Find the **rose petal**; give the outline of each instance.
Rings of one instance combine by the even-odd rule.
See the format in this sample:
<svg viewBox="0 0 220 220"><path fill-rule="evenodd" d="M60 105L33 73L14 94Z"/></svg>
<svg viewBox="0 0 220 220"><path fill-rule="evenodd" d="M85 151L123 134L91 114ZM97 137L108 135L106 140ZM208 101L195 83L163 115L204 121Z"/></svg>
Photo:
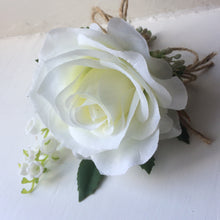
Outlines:
<svg viewBox="0 0 220 220"><path fill-rule="evenodd" d="M159 126L160 130L160 134L168 133L172 128L173 126L173 120L166 114L162 117L161 118Z"/></svg>
<svg viewBox="0 0 220 220"><path fill-rule="evenodd" d="M124 50L131 51L135 51L141 53L145 58L149 57L149 51L147 43L145 39L129 24L122 19L118 18L113 18L109 21L107 29L108 35L112 37L122 48Z"/></svg>
<svg viewBox="0 0 220 220"><path fill-rule="evenodd" d="M133 140L131 139L127 139L123 141L118 149L108 151L100 153L91 157L100 173L104 175L112 176L113 175L121 175L125 173L129 168L133 166L142 164L149 160L152 157L156 150L158 145L159 135L159 130L156 130L151 136L144 140L140 141Z"/></svg>
<svg viewBox="0 0 220 220"><path fill-rule="evenodd" d="M146 121L148 116L148 104L146 100L145 95L143 93L141 86L137 82L135 79L137 77L132 77L131 72L133 71L128 71L126 67L127 66L122 66L120 63L116 62L115 63L109 62L101 61L102 64L107 67L110 68L117 70L127 76L133 84L134 85L137 92L139 96L140 100L140 105L141 114L139 114L139 120Z"/></svg>
<svg viewBox="0 0 220 220"><path fill-rule="evenodd" d="M171 96L172 97L172 101L170 105L168 107L169 109L180 110L185 108L188 100L188 95L185 87L182 81L177 77L173 77L170 79L163 80L159 79L156 79L157 83L158 82L165 87Z"/></svg>
<svg viewBox="0 0 220 220"><path fill-rule="evenodd" d="M98 24L94 23L92 23L91 25L90 23L89 29L97 31L102 32L102 30Z"/></svg>
<svg viewBox="0 0 220 220"><path fill-rule="evenodd" d="M51 30L48 34L47 34L45 42L40 54L40 60L46 60L50 58L58 55L75 49L78 47L76 37L77 39L78 32L80 32L80 29L68 28L59 28Z"/></svg>
<svg viewBox="0 0 220 220"><path fill-rule="evenodd" d="M45 61L49 59L60 55L64 53L69 52L78 48L78 35L82 34L91 38L96 41L100 42L105 45L111 45L112 48L115 48L122 49L110 36L103 33L98 30L82 28L57 28L49 32L47 36L43 47L40 54L39 59Z"/></svg>
<svg viewBox="0 0 220 220"><path fill-rule="evenodd" d="M160 121L160 115L157 101L151 91L148 91L148 94L146 98L148 101L149 111L149 115L147 120L146 121L142 121L138 120L137 113L137 111L131 123L128 131L127 136L137 140L141 140L145 139L150 136L158 129L158 125Z"/></svg>
<svg viewBox="0 0 220 220"><path fill-rule="evenodd" d="M171 78L173 73L172 74L172 69L171 67L165 60L151 57L150 56L147 60L147 64L150 74L154 77L161 79L167 79Z"/></svg>
<svg viewBox="0 0 220 220"><path fill-rule="evenodd" d="M171 119L173 123L171 124L173 125L171 129L165 133L160 134L160 140L173 138L179 136L181 133L181 129L179 121L179 117L176 111L170 110L169 109L167 117L168 116Z"/></svg>

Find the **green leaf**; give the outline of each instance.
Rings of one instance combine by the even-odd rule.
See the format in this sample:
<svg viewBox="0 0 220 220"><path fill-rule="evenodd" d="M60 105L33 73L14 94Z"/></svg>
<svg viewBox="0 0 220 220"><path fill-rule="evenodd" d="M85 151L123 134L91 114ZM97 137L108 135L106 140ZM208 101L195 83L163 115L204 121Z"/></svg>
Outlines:
<svg viewBox="0 0 220 220"><path fill-rule="evenodd" d="M178 137L177 136L178 140L185 142L186 144L190 144L190 137L186 128L184 125L183 126L181 122L180 124L182 131L182 132Z"/></svg>
<svg viewBox="0 0 220 220"><path fill-rule="evenodd" d="M149 175L151 173L153 166L154 168L155 162L154 164L155 159L153 155L145 164L140 165L141 168L144 169Z"/></svg>
<svg viewBox="0 0 220 220"><path fill-rule="evenodd" d="M100 174L95 165L91 160L82 160L79 166L77 175L77 179L79 195L79 202L83 200L90 195L95 192L95 191L99 186L104 177L104 176Z"/></svg>

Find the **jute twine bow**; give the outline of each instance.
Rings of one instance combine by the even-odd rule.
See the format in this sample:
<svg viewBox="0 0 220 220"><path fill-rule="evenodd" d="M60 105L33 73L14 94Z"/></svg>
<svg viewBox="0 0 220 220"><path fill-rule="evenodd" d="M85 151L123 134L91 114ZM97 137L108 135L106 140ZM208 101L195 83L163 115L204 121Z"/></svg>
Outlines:
<svg viewBox="0 0 220 220"><path fill-rule="evenodd" d="M198 72L205 69L212 67L215 64L211 61L212 62L208 62L217 54L214 52L210 53L210 54L201 60L199 60L199 56L198 53L191 49L186 48L182 47L177 47L173 48L169 48L173 51L185 51L189 52L195 56L195 60L194 60L193 64L188 65L184 71L185 72L181 75L181 79L182 79L184 83L189 83L196 80L198 76L193 73Z"/></svg>
<svg viewBox="0 0 220 220"><path fill-rule="evenodd" d="M187 66L186 67L183 73L180 78L186 84L196 80L197 79L197 75L195 73L205 69L207 69L213 66L215 64L210 60L217 54L214 52L211 53L201 60L199 60L199 56L198 53L191 49L186 48L182 47L174 47L172 48L168 48L174 51L186 51L194 55L195 58L193 63ZM201 138L201 140L210 145L212 141L200 132L193 128L190 124L191 120L187 113L183 110L179 111L177 111L180 119L180 121L184 126L190 130L196 135ZM91 19L92 17L92 22L97 24L101 28L104 33L107 33L107 31L101 24L97 19L98 14L104 21L108 23L111 18L113 18L113 16L108 14L98 7L94 7L92 12ZM128 1L129 0L121 0L121 3L119 9L119 17L127 21Z"/></svg>
<svg viewBox="0 0 220 220"><path fill-rule="evenodd" d="M101 8L97 7L94 7L91 15L92 22L98 24L98 25L102 30L105 33L107 33L107 30L104 28L102 26L98 21L97 19L97 15L99 15L105 22L109 22L110 19L114 17L104 12ZM126 22L127 18L128 4L128 0L122 0L121 3L119 10L119 17L125 20Z"/></svg>

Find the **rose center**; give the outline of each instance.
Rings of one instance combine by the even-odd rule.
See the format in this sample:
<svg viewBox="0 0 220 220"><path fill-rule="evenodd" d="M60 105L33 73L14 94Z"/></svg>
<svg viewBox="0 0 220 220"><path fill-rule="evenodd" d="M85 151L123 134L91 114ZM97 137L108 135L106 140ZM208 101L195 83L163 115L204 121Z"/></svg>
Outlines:
<svg viewBox="0 0 220 220"><path fill-rule="evenodd" d="M93 68L88 70L88 72L83 74L83 76L78 78L75 82L73 88L74 94L70 94L70 100L69 105L71 121L79 127L89 130L97 135L102 134L108 135L120 130L125 125L127 116L129 112L130 106L135 90L134 86L128 78L120 72L112 69L97 69Z"/></svg>

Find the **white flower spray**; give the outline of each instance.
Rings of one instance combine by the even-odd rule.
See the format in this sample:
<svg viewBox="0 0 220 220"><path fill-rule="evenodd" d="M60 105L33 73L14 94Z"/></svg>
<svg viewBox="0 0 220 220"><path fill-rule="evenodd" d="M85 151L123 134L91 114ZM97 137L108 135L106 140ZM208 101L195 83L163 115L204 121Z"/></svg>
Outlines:
<svg viewBox="0 0 220 220"><path fill-rule="evenodd" d="M30 120L27 124L25 131L26 134L30 134L36 136L38 140L41 140L36 147L31 147L27 150L23 150L24 157L24 161L21 163L19 163L20 173L23 177L22 181L20 182L23 184L31 184L31 188L28 190L24 188L22 189L21 193L25 194L30 193L36 188L36 186L39 182L39 180L43 173L46 173L48 170L46 166L46 164L52 160L58 160L60 157L60 151L59 153L60 144L53 136L50 132L48 128L43 128L42 129L43 125L40 120L36 117Z"/></svg>

